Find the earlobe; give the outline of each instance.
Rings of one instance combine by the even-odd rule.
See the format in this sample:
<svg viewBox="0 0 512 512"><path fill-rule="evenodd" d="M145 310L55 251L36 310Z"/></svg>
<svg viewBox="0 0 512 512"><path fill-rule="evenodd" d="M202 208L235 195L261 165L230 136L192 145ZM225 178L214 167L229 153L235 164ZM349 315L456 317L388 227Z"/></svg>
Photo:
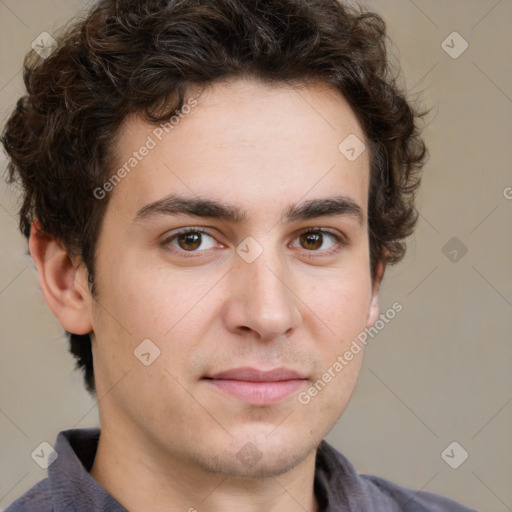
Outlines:
<svg viewBox="0 0 512 512"><path fill-rule="evenodd" d="M380 311L379 300L379 293L381 284L383 279L386 266L386 260L383 258L377 263L376 274L374 281L372 285L372 295L368 317L367 324L367 328L370 328L377 320L379 316Z"/></svg>
<svg viewBox="0 0 512 512"><path fill-rule="evenodd" d="M76 334L89 334L92 330L89 303L90 294L87 285L87 274L84 267L71 259L60 240L41 230L39 222L37 220L32 223L29 241L29 250L37 268L41 290L46 303L63 328L67 331Z"/></svg>

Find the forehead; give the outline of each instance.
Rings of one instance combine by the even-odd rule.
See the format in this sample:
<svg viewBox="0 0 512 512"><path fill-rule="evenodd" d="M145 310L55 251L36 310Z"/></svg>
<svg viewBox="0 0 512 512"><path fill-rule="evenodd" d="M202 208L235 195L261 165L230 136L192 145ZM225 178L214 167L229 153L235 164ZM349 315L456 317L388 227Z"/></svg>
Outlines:
<svg viewBox="0 0 512 512"><path fill-rule="evenodd" d="M365 138L359 122L341 93L323 84L304 86L272 85L250 80L236 80L212 85L196 96L192 89L181 115L157 125L148 124L139 116L129 116L122 125L115 145L116 169L124 168L123 178L116 186L111 199L128 214L170 193L178 193L197 197L220 198L247 211L258 204L268 211L281 200L288 205L291 199L310 198L336 193L350 196L366 211L369 164L367 151L362 151L358 158L352 160L351 145L359 152L363 148Z"/></svg>

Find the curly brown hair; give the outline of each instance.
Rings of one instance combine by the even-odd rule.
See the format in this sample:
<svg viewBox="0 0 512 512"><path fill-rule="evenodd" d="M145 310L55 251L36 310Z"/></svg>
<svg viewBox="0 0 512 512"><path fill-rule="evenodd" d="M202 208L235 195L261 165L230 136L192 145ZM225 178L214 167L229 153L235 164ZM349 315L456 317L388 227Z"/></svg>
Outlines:
<svg viewBox="0 0 512 512"><path fill-rule="evenodd" d="M96 242L109 199L98 200L93 192L113 174L113 156L110 151L121 124L128 114L137 113L154 125L181 111L189 86L211 84L221 79L247 77L277 84L323 82L339 90L352 107L364 131L370 152L370 177L368 222L371 274L374 280L378 260L396 264L405 254L405 238L412 233L418 216L413 202L427 152L416 121L424 115L406 98L390 65L385 22L378 14L329 0L99 0L85 18L73 21L58 38L58 47L45 59L32 50L24 59L24 76L27 94L20 98L3 131L2 142L9 156L8 183L20 181L24 193L20 213L20 229L28 238L31 224L37 218L43 230L61 240L70 256L79 256L87 267L91 294L96 295L94 276ZM90 336L69 333L70 348L84 374L87 389L93 393L95 389Z"/></svg>

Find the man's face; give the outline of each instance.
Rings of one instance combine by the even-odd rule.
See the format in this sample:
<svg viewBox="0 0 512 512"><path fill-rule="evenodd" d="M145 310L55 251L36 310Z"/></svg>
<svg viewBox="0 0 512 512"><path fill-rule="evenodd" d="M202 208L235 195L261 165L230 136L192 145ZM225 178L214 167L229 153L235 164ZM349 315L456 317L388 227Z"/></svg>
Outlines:
<svg viewBox="0 0 512 512"><path fill-rule="evenodd" d="M352 162L337 147L351 133L364 141L363 133L351 109L338 92L322 86L304 88L272 87L249 80L215 85L198 97L198 104L167 134L133 116L123 125L115 152L119 169L138 151L138 162L112 192L97 246L96 278L99 301L90 301L94 363L102 428L108 428L162 461L170 459L228 475L265 476L281 474L304 460L332 428L350 400L362 362L360 352L313 397L307 391L330 369L361 331L376 321L378 307L370 276L367 222L369 166L367 151ZM175 212L172 205L144 208L173 194L187 199L216 201L240 218L217 217L211 209L206 216ZM337 214L316 211L311 218L298 208L311 200L321 201L344 198ZM283 368L297 372L296 379L284 373L261 377L267 382L253 382L254 374L240 372L223 376L217 374L243 368L265 371ZM145 145L151 148L143 158L139 149ZM178 232L193 227L188 236Z"/></svg>

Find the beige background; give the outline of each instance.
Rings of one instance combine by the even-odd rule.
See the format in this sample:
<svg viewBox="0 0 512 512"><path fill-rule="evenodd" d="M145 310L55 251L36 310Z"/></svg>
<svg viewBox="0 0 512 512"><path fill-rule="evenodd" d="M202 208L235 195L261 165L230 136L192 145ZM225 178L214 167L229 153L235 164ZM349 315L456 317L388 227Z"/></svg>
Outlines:
<svg viewBox="0 0 512 512"><path fill-rule="evenodd" d="M509 368L512 356L512 198L511 151L512 115L511 36L512 2L508 0L386 0L369 2L386 19L396 54L400 57L407 87L415 94L422 93L423 105L434 107L425 134L431 156L425 171L419 206L421 220L404 262L388 271L382 294L382 312L399 300L404 310L370 342L359 385L348 409L328 438L362 472L373 473L409 487L442 493L479 510L502 512L512 510L512 373ZM67 350L63 331L48 310L39 291L34 267L26 252L26 243L17 230L16 192L0 184L0 441L0 511L46 474L29 456L42 440L52 444L60 429L97 425L97 407L85 391ZM75 0L0 0L0 119L3 123L22 91L21 62L31 43L43 30L51 33L86 3ZM452 441L457 441L470 455L458 469L449 468L440 455ZM455 60L444 51L441 43L455 30L470 46ZM458 237L457 262L450 261L452 247L442 250L451 237ZM462 41L452 36L446 42L457 52ZM468 252L461 258L462 243Z"/></svg>

